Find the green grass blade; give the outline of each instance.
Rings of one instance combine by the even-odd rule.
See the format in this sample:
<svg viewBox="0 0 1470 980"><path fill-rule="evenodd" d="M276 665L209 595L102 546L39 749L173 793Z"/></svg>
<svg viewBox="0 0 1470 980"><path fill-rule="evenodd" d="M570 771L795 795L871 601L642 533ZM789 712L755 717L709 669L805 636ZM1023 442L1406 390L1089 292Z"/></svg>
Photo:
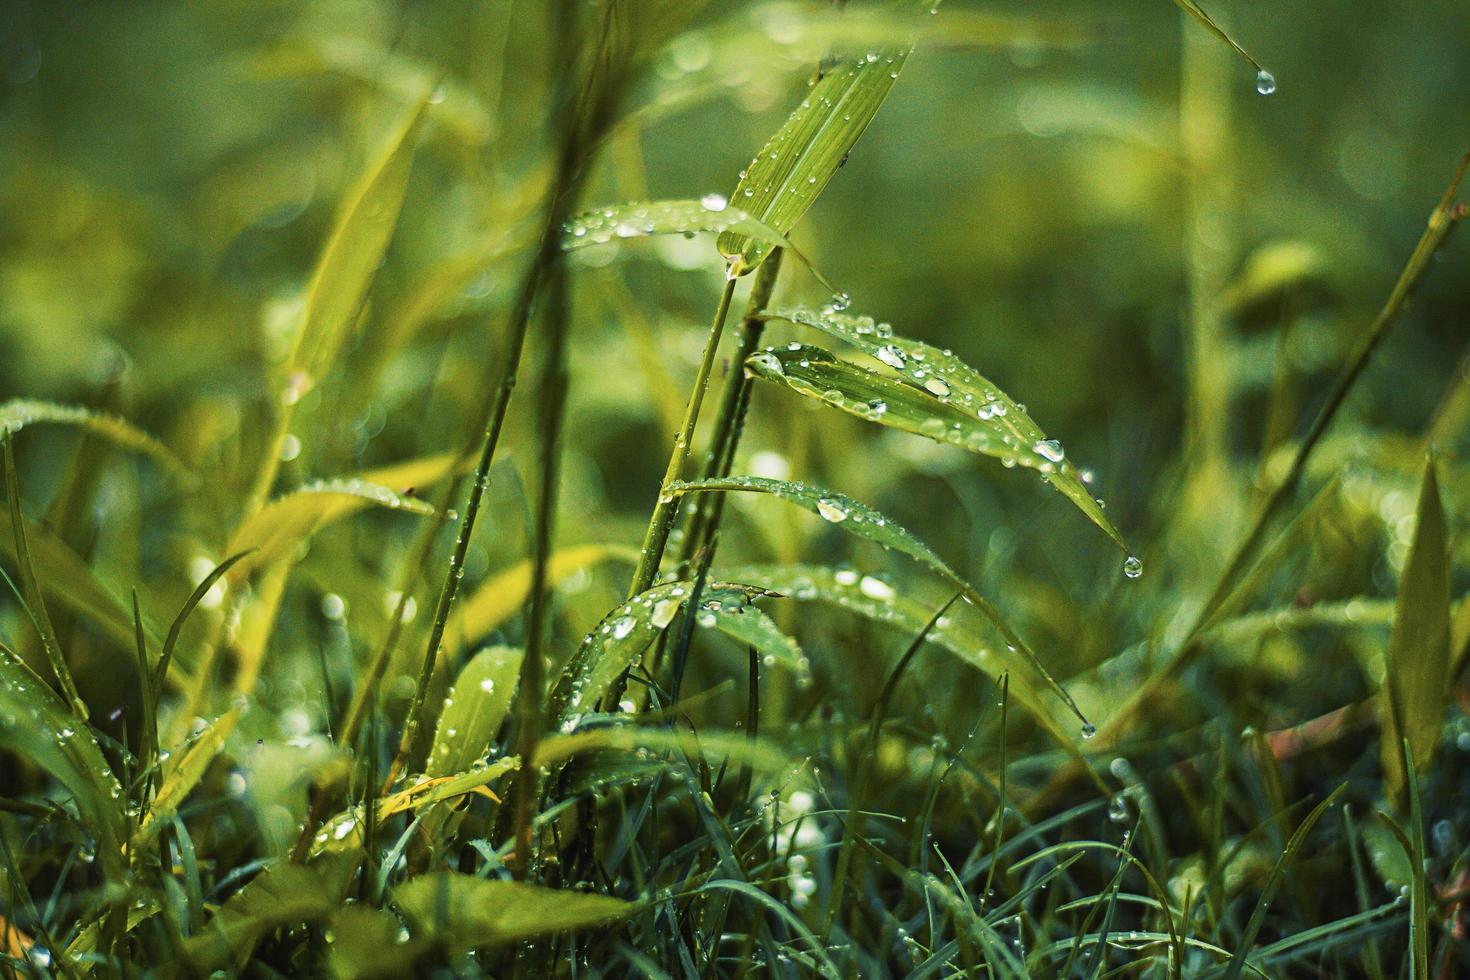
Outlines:
<svg viewBox="0 0 1470 980"><path fill-rule="evenodd" d="M63 695L69 703L73 714L84 723L88 717L88 710L77 689L70 670L62 654L59 640L47 610L30 551L25 526L11 438L7 435L0 439L3 446L4 484L8 500L15 555L26 606Z"/></svg>
<svg viewBox="0 0 1470 980"><path fill-rule="evenodd" d="M393 889L393 903L407 916L418 938L432 938L458 949L498 946L562 933L607 926L631 915L639 906L613 897L502 880L490 881L471 875L432 871Z"/></svg>
<svg viewBox="0 0 1470 980"><path fill-rule="evenodd" d="M799 308L779 310L772 316L819 330L869 354L910 386L960 411L961 415L973 415L979 422L1031 452L1001 454L1038 470L1126 552L1127 545L1081 477L1079 470L1056 440L1049 439L1021 405L951 351L895 334L889 324L878 322L871 317L849 315L829 309L816 310Z"/></svg>
<svg viewBox="0 0 1470 980"><path fill-rule="evenodd" d="M150 434L122 419L77 406L25 399L16 399L0 405L0 438L7 438L26 427L37 424L57 424L71 426L108 440L121 447L139 452L152 458L168 470L176 474L189 472L187 466L169 449Z"/></svg>
<svg viewBox="0 0 1470 980"><path fill-rule="evenodd" d="M247 551L235 554L216 566L196 587L184 604L174 621L164 642L159 661L153 670L151 678L151 703L156 705L161 698L171 662L184 625L190 615L218 580L248 555ZM142 636L140 626L139 631L139 642L141 650Z"/></svg>
<svg viewBox="0 0 1470 980"><path fill-rule="evenodd" d="M422 499L402 494L389 487L359 479L333 479L313 483L272 501L247 520L236 531L227 549L232 553L251 552L240 558L231 569L231 580L240 580L252 570L285 557L301 541L323 527L371 507L378 507L421 515L432 515L436 510Z"/></svg>
<svg viewBox="0 0 1470 980"><path fill-rule="evenodd" d="M1251 956L1256 938L1265 920L1266 914L1280 884L1286 866L1290 864L1315 825L1348 787L1345 783L1338 786L1306 816L1288 841L1282 853L1273 866L1250 917L1237 943L1236 951L1223 971L1223 980L1238 980Z"/></svg>
<svg viewBox="0 0 1470 980"><path fill-rule="evenodd" d="M515 692L523 651L514 647L498 646L477 653L463 669L451 689L440 716L426 766L427 775L434 777L465 771L478 762L485 754L507 715Z"/></svg>
<svg viewBox="0 0 1470 980"><path fill-rule="evenodd" d="M908 48L887 48L845 58L829 68L783 125L751 161L731 196L732 202L778 232L787 235L827 185L884 102L908 56ZM721 235L716 246L730 260L732 273L739 276L752 271L772 252L772 244L732 230Z"/></svg>
<svg viewBox="0 0 1470 980"><path fill-rule="evenodd" d="M1035 673L1049 686L1084 725L1089 724L1072 698L992 605L930 548L913 534L879 512L847 495L809 485L756 477L737 476L727 478L677 483L668 488L675 493L704 491L765 493L801 507L852 534L912 557L944 577L961 590L966 601L979 610L1004 637L1007 646L1020 654Z"/></svg>
<svg viewBox="0 0 1470 980"><path fill-rule="evenodd" d="M1261 87L1262 94L1271 94L1275 85L1274 79L1251 54L1246 51L1228 32L1193 0L1174 0L1175 4L1187 13L1229 47L1257 72L1258 86L1264 86L1269 80L1270 88Z"/></svg>
<svg viewBox="0 0 1470 980"><path fill-rule="evenodd" d="M693 234L703 232L741 235L767 246L793 247L785 235L768 226L747 211L731 205L718 194L699 200L670 200L621 204L588 211L568 221L562 229L562 247L568 250L633 238L667 234Z"/></svg>
<svg viewBox="0 0 1470 980"><path fill-rule="evenodd" d="M99 861L111 873L122 873L121 843L125 836L124 806L126 799L90 730L76 719L50 687L5 646L0 643L0 746L26 757L60 783L69 792L75 804L82 828L96 838Z"/></svg>
<svg viewBox="0 0 1470 980"><path fill-rule="evenodd" d="M1393 626L1386 658L1386 673L1389 696L1382 699L1382 759L1388 799L1398 799L1402 794L1405 777L1399 745L1401 737L1409 742L1414 768L1421 769L1428 763L1441 732L1448 687L1450 614L1449 564L1446 521L1438 487L1435 463L1431 461L1426 468L1417 508L1417 525L1399 585Z"/></svg>
<svg viewBox="0 0 1470 980"><path fill-rule="evenodd" d="M209 766L224 747L224 742L234 730L243 709L237 706L220 716L191 742L170 757L170 762L165 766L158 792L151 808L140 824L131 844L132 850L136 851L147 846L156 836L204 776Z"/></svg>

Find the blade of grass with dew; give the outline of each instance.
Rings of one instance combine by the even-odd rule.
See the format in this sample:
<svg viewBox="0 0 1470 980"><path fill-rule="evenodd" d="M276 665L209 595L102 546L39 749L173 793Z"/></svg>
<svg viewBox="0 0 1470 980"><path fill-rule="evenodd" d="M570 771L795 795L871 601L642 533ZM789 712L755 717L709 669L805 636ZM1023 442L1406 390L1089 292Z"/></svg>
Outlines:
<svg viewBox="0 0 1470 980"><path fill-rule="evenodd" d="M1260 93L1268 95L1275 91L1275 78L1264 67L1221 26L1193 0L1172 0L1176 5L1187 13L1229 47L1255 70L1257 88Z"/></svg>
<svg viewBox="0 0 1470 980"><path fill-rule="evenodd" d="M746 360L746 369L756 376L862 419L1001 460L1007 466L1020 465L1037 470L1048 483L1062 473L1058 466L1065 463L1064 449L1054 440L1019 438L1000 420L968 410L949 398L952 388L940 378L931 378L933 387L923 390L841 359L821 348L797 344L782 348L768 348ZM1127 544L1073 471L1056 486L1125 552Z"/></svg>
<svg viewBox="0 0 1470 980"><path fill-rule="evenodd" d="M640 237L670 234L720 233L742 235L767 246L793 248L786 236L763 223L747 211L729 204L722 196L712 195L699 200L668 200L626 203L595 209L578 215L567 222L562 229L562 248L568 250Z"/></svg>
<svg viewBox="0 0 1470 980"><path fill-rule="evenodd" d="M1450 573L1446 521L1433 459L1427 463L1419 496L1415 531L1400 581L1385 665L1389 697L1380 699L1380 718L1383 733L1381 757L1388 799L1395 800L1402 795L1405 777L1399 739L1407 739L1415 769L1425 768L1440 737L1449 690L1450 636Z"/></svg>
<svg viewBox="0 0 1470 980"><path fill-rule="evenodd" d="M503 880L491 881L473 875L431 871L393 889L392 900L410 921L414 934L459 949L499 946L562 933L609 926L633 914L639 906L614 897Z"/></svg>
<svg viewBox="0 0 1470 980"><path fill-rule="evenodd" d="M0 449L3 453L4 484L8 500L15 555L26 609L39 637L56 681L73 714L83 723L88 719L88 710L77 689L69 667L64 658L59 640L48 612L29 549L11 436L0 437Z"/></svg>
<svg viewBox="0 0 1470 980"><path fill-rule="evenodd" d="M1256 938L1265 920L1266 914L1278 888L1285 869L1291 862L1316 824L1348 787L1346 783L1338 786L1307 815L1289 839L1282 853L1273 866L1249 919L1236 945L1236 951L1222 972L1223 980L1238 980L1253 952Z"/></svg>
<svg viewBox="0 0 1470 980"><path fill-rule="evenodd" d="M793 757L768 738L750 738L747 733L703 730L697 734L661 727L622 724L594 728L569 734L550 735L539 744L535 764L551 770L578 755L611 750L633 752L642 749L655 751L674 750L705 758L718 758L747 763L753 767L768 773L782 772L793 764Z"/></svg>
<svg viewBox="0 0 1470 980"><path fill-rule="evenodd" d="M426 765L426 774L433 778L467 770L483 757L508 714L516 688L523 651L515 647L497 646L477 653L465 666L455 681L441 711Z"/></svg>
<svg viewBox="0 0 1470 980"><path fill-rule="evenodd" d="M310 484L270 502L245 521L234 533L227 550L232 553L251 552L232 568L231 579L239 581L255 568L272 563L288 555L291 549L323 526L345 518L371 506L426 516L435 514L434 508L423 500L403 495L388 487L358 479L337 479Z"/></svg>
<svg viewBox="0 0 1470 980"><path fill-rule="evenodd" d="M123 874L121 846L126 834L123 810L126 798L90 730L76 718L61 700L12 650L0 643L0 745L28 759L59 782L71 796L79 816L81 828L96 839L100 865L110 876Z"/></svg>
<svg viewBox="0 0 1470 980"><path fill-rule="evenodd" d="M1023 407L954 353L894 333L891 326L866 316L851 316L832 309L815 310L801 308L778 310L772 317L816 329L862 350L898 375L905 383L966 414L972 414L995 432L1032 452L1003 454L1021 464L1039 469L1053 485L1126 552L1128 545L1084 482L1080 472L1057 440L1048 438Z"/></svg>
<svg viewBox="0 0 1470 980"><path fill-rule="evenodd" d="M148 846L204 776L209 766L223 749L225 741L233 731L242 713L242 707L235 707L219 717L186 746L172 754L164 768L157 795L134 835L130 847L135 852Z"/></svg>
<svg viewBox="0 0 1470 980"><path fill-rule="evenodd" d="M911 533L876 510L846 495L809 485L758 477L737 476L719 479L681 482L670 487L671 492L680 493L708 491L765 493L801 507L852 534L912 557L944 577L963 592L964 598L984 615L1004 637L1008 646L1018 652L1084 725L1090 724L1074 701L993 606L924 543Z"/></svg>
<svg viewBox="0 0 1470 980"><path fill-rule="evenodd" d="M449 619L445 632L446 638L456 638L462 646L477 642L497 628L524 606L530 590L531 563L528 558L493 576L459 604ZM553 586L574 573L591 568L606 561L620 560L636 564L638 551L630 546L609 543L569 546L553 554L548 566L548 580ZM441 651L441 657L453 652L447 648Z"/></svg>
<svg viewBox="0 0 1470 980"><path fill-rule="evenodd" d="M549 719L563 730L570 730L585 712L590 711L640 655L672 622L689 601L694 586L687 581L665 583L645 591L607 614L574 654L559 677L551 693ZM768 592L759 588L725 582L709 584L701 594L699 615L712 625L745 642L770 639L773 631L776 645L763 648L761 652L781 660L793 652L799 658L793 666L800 670L805 658L777 631L748 627L742 618L752 610L751 600Z"/></svg>
<svg viewBox="0 0 1470 980"><path fill-rule="evenodd" d="M788 234L813 203L843 163L884 102L908 56L910 48L887 48L845 58L828 68L783 125L750 162L731 196L732 203L783 235ZM769 254L774 245L731 230L721 235L716 245L730 262L731 274L738 276L754 271Z"/></svg>
<svg viewBox="0 0 1470 980"><path fill-rule="evenodd" d="M153 459L168 471L177 475L188 472L188 467L169 449L150 434L122 419L77 406L25 399L15 399L0 405L0 438L6 438L26 427L38 424L58 424L78 428L103 438L123 448L139 452Z"/></svg>

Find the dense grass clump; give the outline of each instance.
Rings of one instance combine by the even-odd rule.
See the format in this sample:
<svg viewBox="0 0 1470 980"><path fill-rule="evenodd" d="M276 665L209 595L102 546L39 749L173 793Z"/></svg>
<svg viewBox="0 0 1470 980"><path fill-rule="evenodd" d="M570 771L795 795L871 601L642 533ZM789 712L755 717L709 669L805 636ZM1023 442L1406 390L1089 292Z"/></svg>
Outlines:
<svg viewBox="0 0 1470 980"><path fill-rule="evenodd" d="M205 3L19 5L0 29L0 157L0 970L7 976L373 976L1447 977L1469 973L1470 815L1465 457L1470 406L1464 346L1463 150L1434 120L1460 111L1470 13L1294 1L1264 10L1138 3L1100 12L1048 4L457 0L408 6L372 1L241 8ZM1365 89L1398 121L1362 122ZM1415 84L1372 88L1393 67Z"/></svg>

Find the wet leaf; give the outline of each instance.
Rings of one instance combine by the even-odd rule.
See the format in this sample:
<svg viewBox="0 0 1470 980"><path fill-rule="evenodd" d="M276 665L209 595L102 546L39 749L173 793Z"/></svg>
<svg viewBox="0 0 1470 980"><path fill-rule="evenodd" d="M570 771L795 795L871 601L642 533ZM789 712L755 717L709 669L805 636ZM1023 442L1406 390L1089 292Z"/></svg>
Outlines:
<svg viewBox="0 0 1470 980"><path fill-rule="evenodd" d="M236 707L222 715L182 749L174 752L164 770L157 796L134 836L132 845L134 849L144 847L153 840L206 773L210 764L223 749L225 741L233 731L243 709Z"/></svg>
<svg viewBox="0 0 1470 980"><path fill-rule="evenodd" d="M187 467L175 454L151 435L122 419L80 407L32 400L16 399L0 405L0 440L28 426L39 424L59 424L78 428L107 440L118 446L145 454L175 473L187 473Z"/></svg>
<svg viewBox="0 0 1470 980"><path fill-rule="evenodd" d="M563 229L562 247L569 250L627 239L666 234L711 232L739 234L766 245L791 247L785 235L769 227L746 211L727 203L724 197L712 195L700 200L670 200L621 204L589 211L568 221Z"/></svg>
<svg viewBox="0 0 1470 980"><path fill-rule="evenodd" d="M432 777L462 772L477 764L485 754L507 714L517 685L523 650L499 645L476 654L463 669L453 685L442 710L426 766L426 774Z"/></svg>
<svg viewBox="0 0 1470 980"><path fill-rule="evenodd" d="M824 74L791 115L748 165L730 198L733 205L748 212L780 234L788 234L827 185L876 114L895 82L911 49L890 47L843 57L837 64L825 67ZM730 261L732 274L743 275L756 269L775 246L734 230L721 234L716 246Z"/></svg>
<svg viewBox="0 0 1470 980"><path fill-rule="evenodd" d="M393 902L411 921L416 938L434 938L460 949L495 946L563 933L606 926L631 915L639 907L614 897L502 880L488 880L471 875L435 871L415 878L393 889Z"/></svg>
<svg viewBox="0 0 1470 980"><path fill-rule="evenodd" d="M876 339L863 342L877 360L903 374L899 380L842 360L824 349L797 344L761 351L746 360L748 372L863 419L996 458L1009 466L1019 465L1037 470L1126 552L1127 544L1088 490L1058 441L1048 439L1016 403L955 358L920 343L896 338L884 343Z"/></svg>

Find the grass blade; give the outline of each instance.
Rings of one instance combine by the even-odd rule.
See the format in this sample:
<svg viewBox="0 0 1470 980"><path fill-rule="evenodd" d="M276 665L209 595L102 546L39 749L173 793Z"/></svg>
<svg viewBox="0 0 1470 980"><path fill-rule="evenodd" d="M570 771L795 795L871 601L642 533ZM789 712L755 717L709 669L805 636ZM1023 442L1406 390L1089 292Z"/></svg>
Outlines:
<svg viewBox="0 0 1470 980"><path fill-rule="evenodd" d="M883 104L908 56L909 48L889 48L843 58L840 63L829 68L783 125L752 160L731 195L731 201L782 235L789 233L826 186ZM759 266L776 246L734 230L721 234L716 247L729 259L732 275L744 275Z"/></svg>
<svg viewBox="0 0 1470 980"><path fill-rule="evenodd" d="M1416 528L1398 589L1393 626L1386 658L1386 683L1390 697L1381 699L1382 759L1388 799L1398 799L1403 792L1405 775L1399 740L1407 740L1415 769L1426 766L1440 737L1448 694L1450 610L1449 562L1445 515L1438 487L1435 462L1427 463L1418 503Z"/></svg>
<svg viewBox="0 0 1470 980"><path fill-rule="evenodd" d="M431 778L466 771L484 756L509 711L516 687L523 651L514 647L496 646L476 654L460 673L447 698L437 726L426 766L426 772Z"/></svg>
<svg viewBox="0 0 1470 980"><path fill-rule="evenodd" d="M169 449L151 435L122 419L77 406L25 399L16 399L0 405L0 438L8 438L23 428L37 424L60 424L75 427L108 440L121 447L139 452L152 458L168 470L177 474L189 472L187 466Z"/></svg>
<svg viewBox="0 0 1470 980"><path fill-rule="evenodd" d="M244 709L237 707L220 716L182 751L175 754L165 768L157 795L152 806L140 824L130 846L134 852L146 847L156 836L203 777L211 763L224 747L224 743L234 729Z"/></svg>
<svg viewBox="0 0 1470 980"><path fill-rule="evenodd" d="M410 921L418 938L432 938L458 949L496 946L557 934L609 925L634 913L637 905L609 896L549 888L519 882L486 880L472 875L433 871L394 888L393 901Z"/></svg>

